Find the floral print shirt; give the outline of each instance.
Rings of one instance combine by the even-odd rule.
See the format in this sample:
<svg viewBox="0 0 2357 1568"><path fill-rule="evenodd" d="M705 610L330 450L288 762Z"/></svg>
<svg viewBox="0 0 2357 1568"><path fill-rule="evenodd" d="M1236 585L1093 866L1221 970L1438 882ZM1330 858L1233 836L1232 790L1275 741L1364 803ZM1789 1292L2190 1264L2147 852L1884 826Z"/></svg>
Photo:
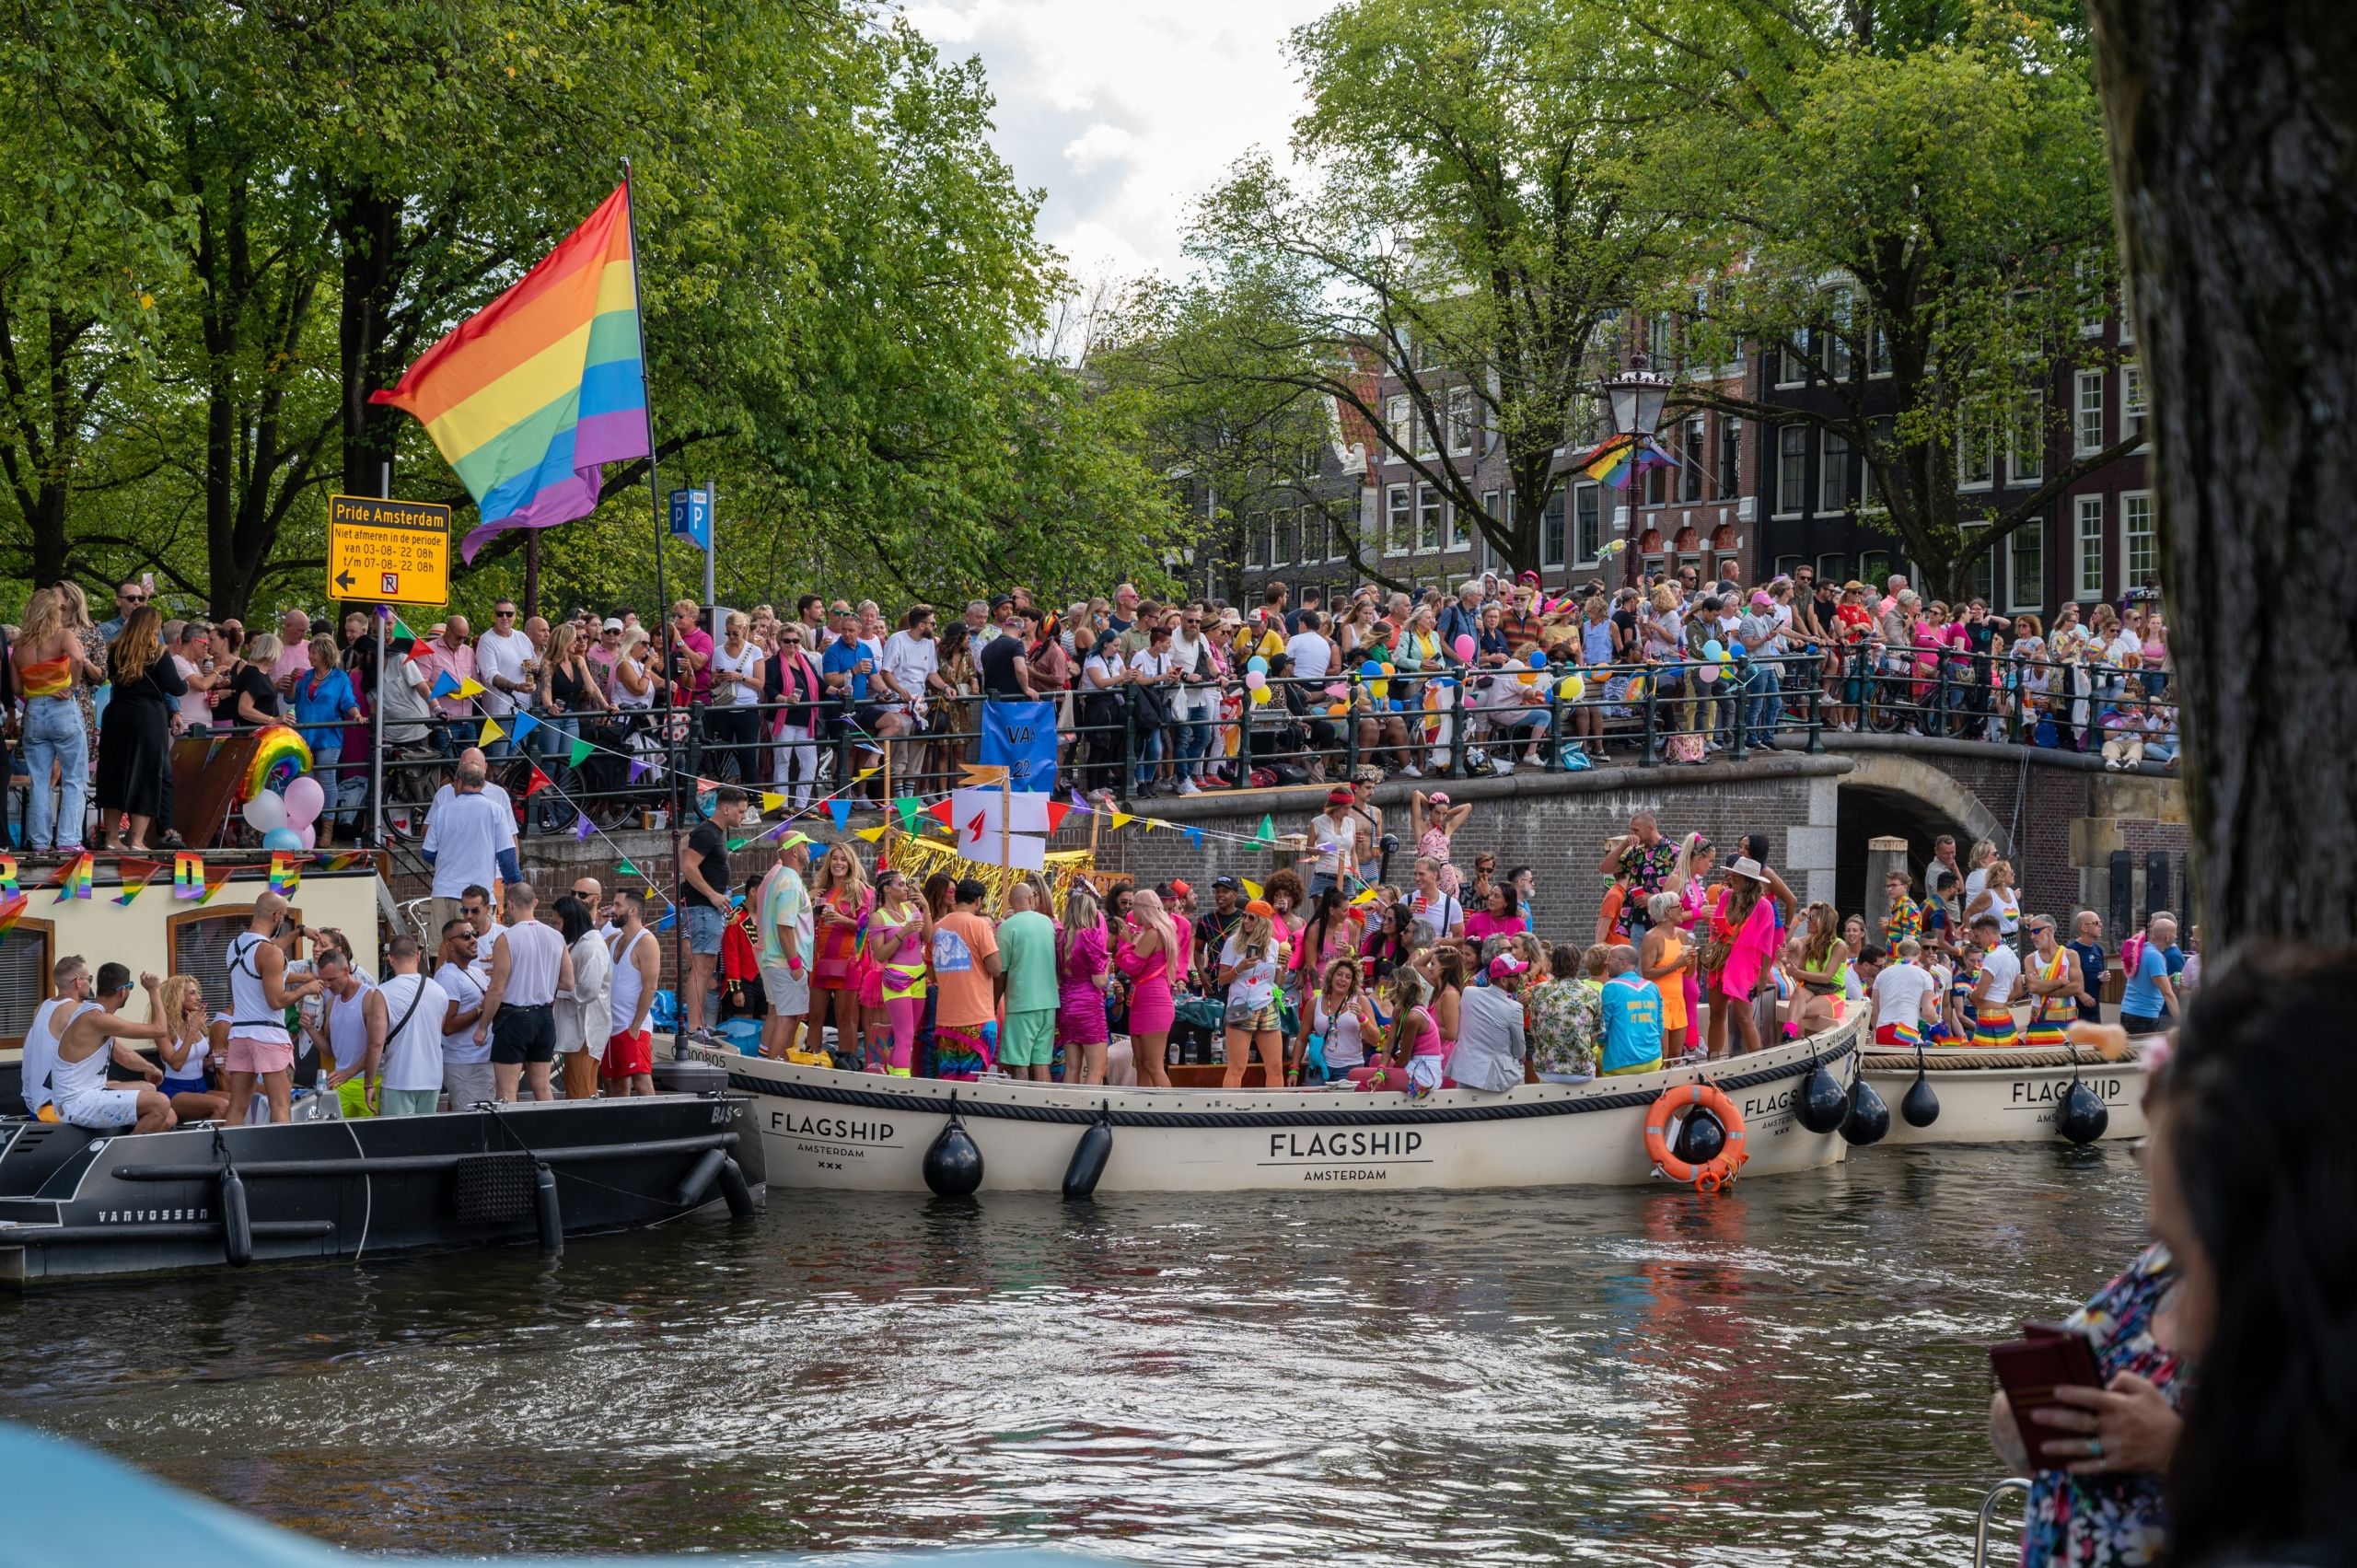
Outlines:
<svg viewBox="0 0 2357 1568"><path fill-rule="evenodd" d="M1633 886L1629 889L1614 924L1616 935L1633 942L1652 928L1646 906L1650 897L1666 889L1677 865L1678 846L1665 835L1650 846L1632 842L1622 852L1618 863L1623 874L1634 877Z"/></svg>
<svg viewBox="0 0 2357 1568"><path fill-rule="evenodd" d="M1599 985L1583 979L1552 980L1531 989L1525 1001L1526 1025L1533 1067L1538 1073L1582 1076L1595 1076L1596 1047L1602 1037L1602 998Z"/></svg>
<svg viewBox="0 0 2357 1568"><path fill-rule="evenodd" d="M2160 1562L2166 1540L2163 1480L2154 1474L2072 1476L2057 1470L2038 1473L2029 1498L2021 1561L2024 1568L2124 1568ZM2154 1243L2064 1322L2066 1327L2084 1329L2095 1342L2097 1368L2107 1381L2124 1370L2149 1379L2173 1405L2182 1405L2190 1371L2174 1353L2154 1342L2152 1321L2177 1279L2167 1249Z"/></svg>

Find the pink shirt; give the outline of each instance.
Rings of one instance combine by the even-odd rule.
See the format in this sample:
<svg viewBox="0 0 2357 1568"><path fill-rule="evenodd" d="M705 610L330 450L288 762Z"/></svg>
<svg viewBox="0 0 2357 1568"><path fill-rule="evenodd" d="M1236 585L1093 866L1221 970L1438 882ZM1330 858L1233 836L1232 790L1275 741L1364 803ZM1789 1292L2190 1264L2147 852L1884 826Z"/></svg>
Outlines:
<svg viewBox="0 0 2357 1568"><path fill-rule="evenodd" d="M444 672L461 683L476 676L475 649L466 643L454 649L437 638L418 645L412 662L430 691ZM472 701L452 695L440 698L437 705L444 717L462 718L472 711Z"/></svg>

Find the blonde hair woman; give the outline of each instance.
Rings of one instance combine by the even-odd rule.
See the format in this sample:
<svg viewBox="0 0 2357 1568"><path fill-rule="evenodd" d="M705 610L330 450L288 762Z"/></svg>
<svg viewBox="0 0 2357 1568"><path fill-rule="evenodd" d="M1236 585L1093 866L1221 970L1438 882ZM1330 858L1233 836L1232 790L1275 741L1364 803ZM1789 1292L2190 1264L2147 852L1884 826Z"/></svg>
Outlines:
<svg viewBox="0 0 2357 1568"><path fill-rule="evenodd" d="M183 1122L223 1120L228 1111L229 1095L213 1088L204 1069L211 1050L209 1008L199 980L186 973L166 978L158 993L158 1017L171 1031L157 1043L158 1056L165 1074L159 1087Z"/></svg>
<svg viewBox="0 0 2357 1568"><path fill-rule="evenodd" d="M815 923L808 1038L812 1050L823 1047L822 1032L830 1016L834 1021L836 1051L864 1057L865 1016L860 1005L854 963L859 929L875 906L863 863L845 841L830 846L811 875L811 902Z"/></svg>
<svg viewBox="0 0 2357 1568"><path fill-rule="evenodd" d="M27 848L39 853L78 851L82 846L89 767L89 732L75 697L77 686L104 679L104 671L89 660L76 633L64 622L63 596L53 587L31 594L11 656L24 703L23 749L31 782Z"/></svg>
<svg viewBox="0 0 2357 1568"><path fill-rule="evenodd" d="M643 625L624 628L615 653L611 674L610 702L617 711L630 710L644 712L653 705L655 681L642 650L650 639Z"/></svg>
<svg viewBox="0 0 2357 1568"><path fill-rule="evenodd" d="M1982 913L1994 913L1999 923L2001 938L2008 947L2014 944L2020 919L2019 896L2014 886L2013 869L2009 862L2001 858L1991 858L1987 866L1982 886L1968 900L1965 914L1965 928L1968 931L1973 922Z"/></svg>
<svg viewBox="0 0 2357 1568"><path fill-rule="evenodd" d="M1115 963L1132 982L1128 1018L1137 1080L1141 1087L1172 1087L1167 1068L1168 1037L1175 1018L1173 978L1186 974L1190 963L1187 928L1168 916L1157 893L1148 888L1132 893L1129 921L1117 934Z"/></svg>

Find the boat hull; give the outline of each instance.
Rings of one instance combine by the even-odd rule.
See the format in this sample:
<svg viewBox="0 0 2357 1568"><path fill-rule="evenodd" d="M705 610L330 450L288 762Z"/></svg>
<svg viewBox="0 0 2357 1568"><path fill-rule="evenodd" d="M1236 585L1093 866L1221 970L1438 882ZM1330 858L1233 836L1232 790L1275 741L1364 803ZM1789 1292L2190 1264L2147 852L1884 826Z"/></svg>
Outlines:
<svg viewBox="0 0 2357 1568"><path fill-rule="evenodd" d="M1925 1052L1927 1062L1937 1065L1924 1074L1940 1104L1940 1114L1928 1127L1909 1126L1898 1109L1918 1074L1914 1052L1867 1051L1860 1059L1862 1074L1892 1109L1885 1144L2063 1143L2058 1123L2062 1099L2074 1074L2101 1098L2109 1115L2103 1141L2142 1138L2147 1130L2142 1105L2147 1068L2140 1058L2116 1063L2088 1059L2076 1068L2067 1065L2023 1066L1970 1064L1974 1048L1945 1048Z"/></svg>
<svg viewBox="0 0 2357 1568"><path fill-rule="evenodd" d="M728 1202L730 1187L708 1156L721 1150L745 1179L739 1199L761 1201L764 1149L746 1098L676 1096L510 1106L417 1117L374 1118L217 1129L208 1124L153 1134L93 1137L81 1130L12 1119L0 1127L0 1284L220 1269L229 1262L235 1228L223 1168L238 1171L252 1262L372 1259L476 1246L550 1241L550 1226L565 1239L646 1226ZM535 1182L541 1165L554 1173L554 1211L544 1216Z"/></svg>
<svg viewBox="0 0 2357 1568"><path fill-rule="evenodd" d="M1402 1094L1096 1088L991 1079L962 1084L843 1073L691 1046L690 1054L726 1069L731 1089L752 1096L766 1141L770 1183L782 1188L925 1192L924 1154L955 1112L983 1156L982 1191L1060 1191L1080 1139L1103 1112L1112 1123L1112 1143L1097 1191L1225 1191L1341 1188L1406 1190L1641 1184L1657 1178L1642 1139L1646 1111L1665 1088L1709 1080L1726 1091L1747 1121L1747 1179L1815 1168L1840 1161L1847 1147L1836 1134L1810 1134L1795 1121L1791 1106L1815 1059L1834 1065L1855 1050L1855 1028L1835 1036L1717 1063L1575 1085L1526 1085L1503 1094L1446 1089L1412 1106Z"/></svg>

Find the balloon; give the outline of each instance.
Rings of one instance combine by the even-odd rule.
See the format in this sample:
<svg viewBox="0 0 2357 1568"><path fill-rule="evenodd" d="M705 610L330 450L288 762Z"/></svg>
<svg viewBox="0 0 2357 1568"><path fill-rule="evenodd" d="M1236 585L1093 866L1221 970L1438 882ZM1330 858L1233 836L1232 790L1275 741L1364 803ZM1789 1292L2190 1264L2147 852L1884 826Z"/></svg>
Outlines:
<svg viewBox="0 0 2357 1568"><path fill-rule="evenodd" d="M1263 656L1256 655L1248 660L1247 668L1249 673L1265 674L1269 668L1268 660Z"/></svg>
<svg viewBox="0 0 2357 1568"><path fill-rule="evenodd" d="M285 825L299 830L314 821L322 810L325 801L324 790L315 776L306 774L296 777L289 783L284 795Z"/></svg>
<svg viewBox="0 0 2357 1568"><path fill-rule="evenodd" d="M1469 663L1474 657L1477 646L1476 641L1470 633L1460 633L1456 638L1452 645L1457 657L1461 661Z"/></svg>
<svg viewBox="0 0 2357 1568"><path fill-rule="evenodd" d="M254 795L244 803L243 817L248 825L258 832L265 834L286 826L287 811L285 797L265 791Z"/></svg>
<svg viewBox="0 0 2357 1568"><path fill-rule="evenodd" d="M1541 650L1533 649L1528 656L1529 667L1535 670L1541 670L1547 668L1548 662L1547 655Z"/></svg>
<svg viewBox="0 0 2357 1568"><path fill-rule="evenodd" d="M1394 664L1390 662L1385 662L1379 666L1379 673L1385 677L1391 677L1396 675L1397 671Z"/></svg>
<svg viewBox="0 0 2357 1568"><path fill-rule="evenodd" d="M1726 651L1729 658L1734 659L1740 659L1746 656L1746 647L1739 641L1730 645Z"/></svg>
<svg viewBox="0 0 2357 1568"><path fill-rule="evenodd" d="M1711 639L1704 644L1701 651L1705 660L1715 663L1725 657L1725 651L1717 639Z"/></svg>
<svg viewBox="0 0 2357 1568"><path fill-rule="evenodd" d="M1644 691L1644 678L1639 676L1631 678L1623 694L1625 700L1633 701L1641 699Z"/></svg>
<svg viewBox="0 0 2357 1568"><path fill-rule="evenodd" d="M317 826L315 822L301 827L297 831L302 849L308 850L315 848L317 842Z"/></svg>
<svg viewBox="0 0 2357 1568"><path fill-rule="evenodd" d="M1390 702L1390 706L1393 712L1404 712L1407 708L1404 701L1394 697Z"/></svg>
<svg viewBox="0 0 2357 1568"><path fill-rule="evenodd" d="M1524 686L1531 686L1536 684L1538 679L1538 673L1534 670L1527 670L1518 674L1517 679L1518 683Z"/></svg>
<svg viewBox="0 0 2357 1568"><path fill-rule="evenodd" d="M1247 673L1245 682L1247 689L1257 696L1264 694L1267 683L1265 675L1259 671L1253 670Z"/></svg>
<svg viewBox="0 0 2357 1568"><path fill-rule="evenodd" d="M1256 706L1266 703L1270 699L1271 694L1264 683L1263 685L1249 688L1250 702Z"/></svg>
<svg viewBox="0 0 2357 1568"><path fill-rule="evenodd" d="M1705 684L1715 682L1720 673L1717 664L1707 663L1699 667L1696 671L1698 679Z"/></svg>
<svg viewBox="0 0 2357 1568"><path fill-rule="evenodd" d="M304 849L301 835L296 830L282 826L269 830L263 837L261 845L264 849L275 852L296 852Z"/></svg>
<svg viewBox="0 0 2357 1568"><path fill-rule="evenodd" d="M1348 707L1346 703L1338 702L1329 705L1327 711L1329 717L1341 717L1346 715L1348 712Z"/></svg>
<svg viewBox="0 0 2357 1568"><path fill-rule="evenodd" d="M1568 702L1578 702L1585 690L1583 678L1574 673L1564 676L1558 684L1557 691L1560 699Z"/></svg>
<svg viewBox="0 0 2357 1568"><path fill-rule="evenodd" d="M1376 660L1369 659L1361 664L1359 673L1363 679L1373 680L1388 672L1388 667Z"/></svg>
<svg viewBox="0 0 2357 1568"><path fill-rule="evenodd" d="M1369 684L1369 695L1379 703L1387 697L1389 689L1389 680L1377 678Z"/></svg>

